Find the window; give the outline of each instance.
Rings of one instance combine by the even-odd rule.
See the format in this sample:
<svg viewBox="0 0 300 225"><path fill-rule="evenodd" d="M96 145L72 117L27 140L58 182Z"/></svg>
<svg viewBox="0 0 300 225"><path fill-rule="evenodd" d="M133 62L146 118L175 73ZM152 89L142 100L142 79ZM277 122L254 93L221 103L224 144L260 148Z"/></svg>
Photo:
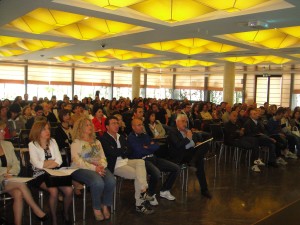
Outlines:
<svg viewBox="0 0 300 225"><path fill-rule="evenodd" d="M255 100L258 106L263 105L265 101L270 103L268 104L272 104L281 105L281 101L282 81L282 77L279 75L275 75L264 77L261 75L257 75L256 78L256 91Z"/></svg>
<svg viewBox="0 0 300 225"><path fill-rule="evenodd" d="M147 98L156 98L158 99L171 98L172 94L173 76L174 75L164 74L148 74L147 77L147 85L146 92Z"/></svg>
<svg viewBox="0 0 300 225"><path fill-rule="evenodd" d="M25 75L24 71L24 66L12 65L14 66L8 65L0 65L0 93L1 99L6 99L6 98L11 100L15 99L16 96L23 96L25 92L24 79L24 75Z"/></svg>
<svg viewBox="0 0 300 225"><path fill-rule="evenodd" d="M85 97L90 97L94 98L96 91L100 91L99 95L100 97L111 98L110 89L111 91L111 72L108 70L101 70L86 68L87 69L81 68L77 68L79 69L75 69L74 88L74 95L78 95L79 100L80 100Z"/></svg>
<svg viewBox="0 0 300 225"><path fill-rule="evenodd" d="M132 96L132 72L124 71L115 71L114 74L114 78L113 93L113 97L117 99L118 99L121 97L127 97L131 98Z"/></svg>
<svg viewBox="0 0 300 225"><path fill-rule="evenodd" d="M179 99L181 100L186 98L189 100L195 101L204 100L204 76L202 75L188 75L190 76L184 75L176 75L176 82L175 86L174 97L175 99Z"/></svg>
<svg viewBox="0 0 300 225"><path fill-rule="evenodd" d="M66 94L70 97L72 89L71 84L71 68L66 67L44 66L34 66L28 65L28 92L29 96L34 96L51 99L51 95L56 95L57 99L63 99L63 95Z"/></svg>

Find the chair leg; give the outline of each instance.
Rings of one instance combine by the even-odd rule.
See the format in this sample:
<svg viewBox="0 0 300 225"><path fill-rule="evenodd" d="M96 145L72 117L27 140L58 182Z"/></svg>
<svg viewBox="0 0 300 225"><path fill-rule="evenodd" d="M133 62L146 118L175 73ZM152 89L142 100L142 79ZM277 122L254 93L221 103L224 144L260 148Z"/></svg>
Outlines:
<svg viewBox="0 0 300 225"><path fill-rule="evenodd" d="M29 207L29 221L30 225L32 225L32 211L30 205Z"/></svg>
<svg viewBox="0 0 300 225"><path fill-rule="evenodd" d="M75 187L72 185L73 190L72 197L73 212L73 223L77 222L76 221L76 216L75 201L75 194L74 193Z"/></svg>
<svg viewBox="0 0 300 225"><path fill-rule="evenodd" d="M86 186L84 183L83 188L83 221L85 221L86 217Z"/></svg>
<svg viewBox="0 0 300 225"><path fill-rule="evenodd" d="M41 190L39 190L39 201L41 209L43 210L43 196L44 192ZM43 223L41 220L40 224L43 225Z"/></svg>

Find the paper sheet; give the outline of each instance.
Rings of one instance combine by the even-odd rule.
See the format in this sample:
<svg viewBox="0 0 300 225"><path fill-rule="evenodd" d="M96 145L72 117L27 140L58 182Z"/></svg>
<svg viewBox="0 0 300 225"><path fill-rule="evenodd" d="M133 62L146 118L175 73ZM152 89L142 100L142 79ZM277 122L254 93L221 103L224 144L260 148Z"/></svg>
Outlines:
<svg viewBox="0 0 300 225"><path fill-rule="evenodd" d="M34 178L28 177L14 177L7 179L6 182L13 182L26 183L33 179Z"/></svg>
<svg viewBox="0 0 300 225"><path fill-rule="evenodd" d="M75 170L76 172L77 168L73 168L63 167L64 168L60 168L59 170L48 169L44 168L44 170L48 173L53 176L64 176L71 175Z"/></svg>
<svg viewBox="0 0 300 225"><path fill-rule="evenodd" d="M209 139L204 141L199 143L200 144L195 145L194 148L196 148L204 144L213 140L213 138L211 138Z"/></svg>

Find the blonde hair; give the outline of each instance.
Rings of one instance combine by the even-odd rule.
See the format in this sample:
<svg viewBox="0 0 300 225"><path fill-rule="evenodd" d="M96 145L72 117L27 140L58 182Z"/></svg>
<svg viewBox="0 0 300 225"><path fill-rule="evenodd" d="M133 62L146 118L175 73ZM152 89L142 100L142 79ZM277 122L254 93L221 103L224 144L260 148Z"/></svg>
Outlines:
<svg viewBox="0 0 300 225"><path fill-rule="evenodd" d="M39 143L41 145L40 139L41 135L41 133L45 128L48 125L50 131L50 125L48 121L38 121L34 123L30 131L29 138L32 141ZM50 140L49 138L48 143Z"/></svg>
<svg viewBox="0 0 300 225"><path fill-rule="evenodd" d="M75 123L73 127L72 138L73 140L77 139L81 140L82 139L84 130L86 126L86 122L88 121L92 126L92 133L90 135L91 138L96 139L94 128L94 126L91 120L87 117L80 117Z"/></svg>
<svg viewBox="0 0 300 225"><path fill-rule="evenodd" d="M0 121L0 129L5 129L6 125L5 121L1 120Z"/></svg>

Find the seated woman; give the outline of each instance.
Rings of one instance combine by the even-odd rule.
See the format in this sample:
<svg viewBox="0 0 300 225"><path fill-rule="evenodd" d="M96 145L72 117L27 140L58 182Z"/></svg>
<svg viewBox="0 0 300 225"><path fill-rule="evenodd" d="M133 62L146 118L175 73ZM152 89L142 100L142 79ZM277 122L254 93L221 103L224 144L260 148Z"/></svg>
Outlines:
<svg viewBox="0 0 300 225"><path fill-rule="evenodd" d="M71 143L72 143L72 132L71 115L69 110L63 109L59 111L59 119L61 122L59 126L57 128L55 134L55 139L57 142L58 146L60 150L64 148L69 148Z"/></svg>
<svg viewBox="0 0 300 225"><path fill-rule="evenodd" d="M105 123L106 117L104 115L103 109L101 105L97 104L93 106L93 111L92 115L95 117L92 120L93 126L94 124L94 129L96 133L97 136L100 137L103 135L106 130Z"/></svg>
<svg viewBox="0 0 300 225"><path fill-rule="evenodd" d="M151 111L149 111L146 116L145 121L145 128L148 135L154 138L161 138L166 136L166 132L161 123L159 120L156 120L156 116L155 112Z"/></svg>
<svg viewBox="0 0 300 225"><path fill-rule="evenodd" d="M83 117L75 122L73 129L73 142L71 146L72 167L81 168L72 173L72 177L76 180L85 184L89 187L91 192L93 209L96 221L100 221L110 218L110 212L108 206L111 206L113 202L113 194L116 183L115 178L107 168L107 163L106 159L101 143L95 138L94 127L90 119Z"/></svg>
<svg viewBox="0 0 300 225"><path fill-rule="evenodd" d="M64 210L63 214L65 222L65 224L71 224L71 221L69 219L69 208L72 202L72 193L73 191L71 186L48 187L46 184L47 176L42 168L53 169L58 168L62 163L62 159L56 141L50 137L50 124L46 121L39 121L34 123L32 127L30 132L29 137L31 141L29 144L30 161L32 165L33 169L34 185L44 190L49 192L49 202L52 219L52 224L57 225L57 219L56 212L58 196L58 192L59 190L63 193L64 197L63 201L64 203Z"/></svg>
<svg viewBox="0 0 300 225"><path fill-rule="evenodd" d="M4 129L6 126L5 122L0 121L0 189L2 189L13 197L14 201L13 205L14 219L14 225L22 225L23 203L23 198L30 207L31 207L34 213L40 221L44 221L48 219L48 215L43 212L35 202L32 197L31 193L26 184L27 183L9 182L9 179L13 176L17 176L20 171L20 163L17 158L15 154L13 145L10 142L4 141L4 137L5 133ZM1 183L3 185L1 188Z"/></svg>

